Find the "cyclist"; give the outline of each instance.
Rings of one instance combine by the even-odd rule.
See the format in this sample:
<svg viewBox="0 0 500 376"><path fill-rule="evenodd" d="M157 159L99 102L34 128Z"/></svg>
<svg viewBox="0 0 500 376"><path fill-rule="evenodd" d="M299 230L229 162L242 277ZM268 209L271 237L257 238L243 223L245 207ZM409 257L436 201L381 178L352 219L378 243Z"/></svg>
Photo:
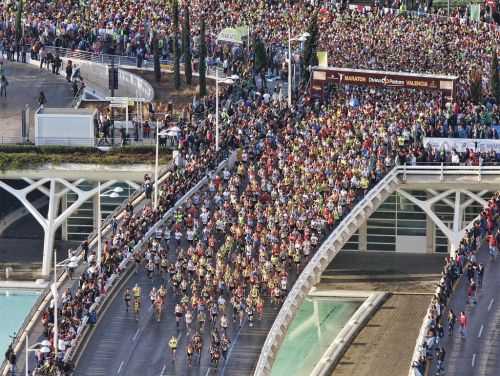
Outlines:
<svg viewBox="0 0 500 376"><path fill-rule="evenodd" d="M170 339L168 344L172 355L172 361L175 361L175 355L177 347L177 342L178 342L176 337L174 336L173 335Z"/></svg>
<svg viewBox="0 0 500 376"><path fill-rule="evenodd" d="M126 311L128 312L130 306L130 302L132 298L132 295L129 288L126 288L124 295L124 299L126 307Z"/></svg>

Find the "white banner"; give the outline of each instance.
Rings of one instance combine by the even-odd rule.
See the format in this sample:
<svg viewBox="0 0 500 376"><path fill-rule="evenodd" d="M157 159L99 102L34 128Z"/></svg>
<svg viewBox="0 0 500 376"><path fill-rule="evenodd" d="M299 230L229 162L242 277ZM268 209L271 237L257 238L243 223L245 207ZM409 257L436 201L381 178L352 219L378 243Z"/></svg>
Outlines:
<svg viewBox="0 0 500 376"><path fill-rule="evenodd" d="M458 152L465 152L467 149L475 151L484 152L489 152L493 150L498 153L500 153L500 140L496 139L479 139L457 138L434 138L424 137L423 142L424 146L430 145L438 149L442 149L443 148L448 151L456 150Z"/></svg>

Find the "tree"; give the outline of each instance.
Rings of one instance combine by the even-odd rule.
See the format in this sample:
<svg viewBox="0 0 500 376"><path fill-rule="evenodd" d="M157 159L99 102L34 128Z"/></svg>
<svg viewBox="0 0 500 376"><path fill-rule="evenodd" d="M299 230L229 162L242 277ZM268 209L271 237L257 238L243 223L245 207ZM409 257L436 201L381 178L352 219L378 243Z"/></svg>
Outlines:
<svg viewBox="0 0 500 376"><path fill-rule="evenodd" d="M471 70L470 77L470 97L472 101L476 104L479 104L482 100L482 87L481 70L480 68L476 66Z"/></svg>
<svg viewBox="0 0 500 376"><path fill-rule="evenodd" d="M491 76L490 80L491 90L493 96L496 100L497 105L500 105L500 75L499 71L497 54L495 46L494 45L492 55L491 72Z"/></svg>
<svg viewBox="0 0 500 376"><path fill-rule="evenodd" d="M200 40L199 65L199 95L201 98L207 95L206 78L206 60L207 50L205 32L205 21L203 17L201 21Z"/></svg>
<svg viewBox="0 0 500 376"><path fill-rule="evenodd" d="M255 43L255 58L254 67L256 72L260 72L265 69L267 68L267 60L266 49L264 44L261 39L257 39Z"/></svg>
<svg viewBox="0 0 500 376"><path fill-rule="evenodd" d="M156 32L153 32L152 45L153 49L154 65L154 74L156 82L160 82L161 80L161 69L160 62L159 43L158 36Z"/></svg>
<svg viewBox="0 0 500 376"><path fill-rule="evenodd" d="M303 77L305 82L308 82L310 74L309 67L315 66L318 63L316 54L318 38L318 34L317 13L315 13L312 18L307 31L310 34L305 43L304 52L304 62L305 68L303 71L304 76Z"/></svg>
<svg viewBox="0 0 500 376"><path fill-rule="evenodd" d="M179 37L179 8L177 0L173 0L173 16L174 38L173 44L174 60L174 85L176 90L179 90L181 85L180 76L180 54L178 41Z"/></svg>
<svg viewBox="0 0 500 376"><path fill-rule="evenodd" d="M20 41L22 37L23 32L22 27L22 22L23 4L23 0L19 0L18 3L16 17L15 27L15 31L16 41Z"/></svg>
<svg viewBox="0 0 500 376"><path fill-rule="evenodd" d="M189 8L187 2L184 8L184 15L182 31L182 51L184 58L184 70L186 82L188 85L192 85L192 65L191 40L190 23Z"/></svg>

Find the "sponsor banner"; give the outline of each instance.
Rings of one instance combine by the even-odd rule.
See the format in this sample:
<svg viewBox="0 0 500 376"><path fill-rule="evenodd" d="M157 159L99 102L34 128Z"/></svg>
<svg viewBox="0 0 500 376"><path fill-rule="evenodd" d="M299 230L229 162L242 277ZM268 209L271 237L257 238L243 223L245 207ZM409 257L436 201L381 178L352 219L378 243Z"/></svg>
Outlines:
<svg viewBox="0 0 500 376"><path fill-rule="evenodd" d="M454 138L434 138L424 137L423 143L426 148L428 144L438 149L444 149L448 151L455 150L458 152L464 152L467 150L471 150L481 152L489 152L493 150L498 153L500 153L500 140L496 139L476 139Z"/></svg>
<svg viewBox="0 0 500 376"><path fill-rule="evenodd" d="M369 86L391 88L405 88L425 90L440 90L446 97L453 97L455 83L457 76L448 76L410 73L356 69L318 66L314 68L313 79L313 85L326 84L326 81L334 82L339 84ZM320 75L320 72L326 76Z"/></svg>
<svg viewBox="0 0 500 376"><path fill-rule="evenodd" d="M366 73L356 72L351 73L331 71L329 74L329 80L343 84L365 85L370 86L409 88L415 88L435 90L441 89L439 80L425 77L405 77L404 75L388 74L381 72Z"/></svg>

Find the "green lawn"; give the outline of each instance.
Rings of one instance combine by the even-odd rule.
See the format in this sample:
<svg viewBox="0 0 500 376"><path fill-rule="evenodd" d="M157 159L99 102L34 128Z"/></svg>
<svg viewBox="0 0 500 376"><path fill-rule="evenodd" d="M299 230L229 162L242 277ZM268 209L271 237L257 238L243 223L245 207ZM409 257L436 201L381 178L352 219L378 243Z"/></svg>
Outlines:
<svg viewBox="0 0 500 376"><path fill-rule="evenodd" d="M2 171L36 167L49 163L57 164L68 163L98 164L113 165L152 164L155 159L155 146L146 146L136 147L130 146L114 149L104 152L96 148L84 147L75 147L45 146L41 147L26 145L5 145L0 147L0 170ZM164 164L169 162L171 158L171 150L161 150L160 155L160 163Z"/></svg>

